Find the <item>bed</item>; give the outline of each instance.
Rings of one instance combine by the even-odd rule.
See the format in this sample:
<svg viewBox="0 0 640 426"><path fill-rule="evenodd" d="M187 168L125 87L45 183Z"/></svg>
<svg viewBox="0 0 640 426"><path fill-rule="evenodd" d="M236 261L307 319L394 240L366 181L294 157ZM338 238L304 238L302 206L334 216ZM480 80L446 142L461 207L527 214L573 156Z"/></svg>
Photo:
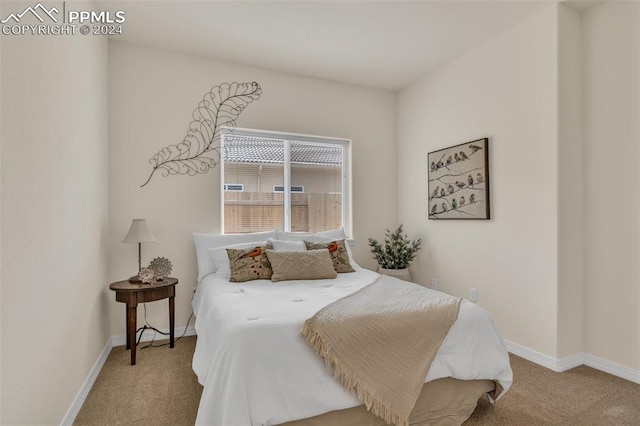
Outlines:
<svg viewBox="0 0 640 426"><path fill-rule="evenodd" d="M232 426L286 424L290 426L325 425L379 425L386 424L366 411L358 399L339 384L323 361L300 334L301 325L323 307L374 282L380 276L351 262L356 272L338 274L336 279L294 280L275 283L264 279L238 283L230 282L228 268L212 266L213 246L230 245L225 239L201 243L195 236L200 281L192 303L196 319L195 326L198 337L192 366L203 389L196 422L200 424ZM411 416L411 424L459 424L471 414L479 397L498 388L500 397L511 387L512 374L503 340L487 312L473 303L463 300L458 315L429 369L422 392ZM258 239L284 236L275 234L254 237ZM336 236L316 236L322 241ZM243 241L250 244L250 235Z"/></svg>

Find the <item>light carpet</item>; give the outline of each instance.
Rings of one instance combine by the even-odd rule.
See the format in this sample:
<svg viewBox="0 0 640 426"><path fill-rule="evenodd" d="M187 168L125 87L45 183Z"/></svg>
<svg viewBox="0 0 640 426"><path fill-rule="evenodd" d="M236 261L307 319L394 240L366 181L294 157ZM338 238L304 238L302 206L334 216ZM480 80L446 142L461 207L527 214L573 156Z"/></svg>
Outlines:
<svg viewBox="0 0 640 426"><path fill-rule="evenodd" d="M597 425L636 426L640 424L640 385L607 374L584 366L562 373L553 372L516 356L510 355L514 376L514 383L510 391L493 407L482 398L474 413L464 425ZM143 343L137 348L137 366L130 366L130 354L122 347L113 348L106 362L77 417L74 424L113 425L123 424L148 425L194 425L202 389L190 366L195 346L196 337L185 337L177 342L172 350L167 346L142 349Z"/></svg>

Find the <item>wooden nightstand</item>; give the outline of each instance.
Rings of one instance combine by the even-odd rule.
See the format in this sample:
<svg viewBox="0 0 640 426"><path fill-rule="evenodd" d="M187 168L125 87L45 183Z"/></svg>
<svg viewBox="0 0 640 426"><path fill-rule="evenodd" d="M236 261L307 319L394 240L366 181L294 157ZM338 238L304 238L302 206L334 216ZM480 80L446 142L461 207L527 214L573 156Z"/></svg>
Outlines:
<svg viewBox="0 0 640 426"><path fill-rule="evenodd" d="M166 277L163 281L154 281L149 284L135 283L131 283L127 280L111 283L109 288L116 292L116 301L126 303L126 334L127 338L126 349L131 351L131 365L136 365L136 351L137 307L138 303L145 303L169 298L170 343L170 348L174 348L174 311L175 287L178 283L178 279L170 277Z"/></svg>

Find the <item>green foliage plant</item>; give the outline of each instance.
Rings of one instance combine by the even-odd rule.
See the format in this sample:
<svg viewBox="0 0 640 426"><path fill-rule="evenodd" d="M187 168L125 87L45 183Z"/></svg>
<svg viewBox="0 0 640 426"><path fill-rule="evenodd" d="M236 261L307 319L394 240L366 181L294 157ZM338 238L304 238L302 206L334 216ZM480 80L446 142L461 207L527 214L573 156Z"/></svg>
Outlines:
<svg viewBox="0 0 640 426"><path fill-rule="evenodd" d="M386 230L384 244L380 244L376 239L369 238L368 243L374 258L378 263L380 267L387 269L407 269L421 247L422 240L418 239L413 241L409 240L406 234L403 233L403 225L401 224L393 233L388 229Z"/></svg>

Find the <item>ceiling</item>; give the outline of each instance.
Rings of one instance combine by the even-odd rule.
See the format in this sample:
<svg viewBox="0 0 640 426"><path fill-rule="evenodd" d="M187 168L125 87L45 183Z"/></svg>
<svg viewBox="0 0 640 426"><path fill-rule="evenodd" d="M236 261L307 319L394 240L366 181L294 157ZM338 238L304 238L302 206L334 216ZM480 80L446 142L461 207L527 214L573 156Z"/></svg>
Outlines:
<svg viewBox="0 0 640 426"><path fill-rule="evenodd" d="M125 10L124 35L114 36L115 39L302 75L384 89L397 90L415 81L423 75L504 31L526 17L549 5L547 1L434 1L411 2L399 1L288 1L236 1L230 2L208 1L133 1L97 1L99 7L106 10Z"/></svg>

